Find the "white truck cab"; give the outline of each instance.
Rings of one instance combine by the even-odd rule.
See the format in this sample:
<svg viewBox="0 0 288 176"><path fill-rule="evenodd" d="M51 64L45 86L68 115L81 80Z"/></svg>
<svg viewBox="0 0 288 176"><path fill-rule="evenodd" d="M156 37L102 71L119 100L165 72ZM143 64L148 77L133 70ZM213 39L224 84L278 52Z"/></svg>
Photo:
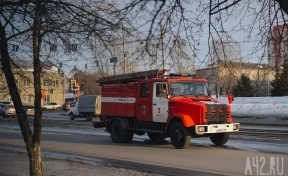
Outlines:
<svg viewBox="0 0 288 176"><path fill-rule="evenodd" d="M79 101L76 101L70 104L70 113L69 111L70 120L74 120L76 118L84 118L88 121L91 121L93 116L94 117L101 114L101 96L93 95L87 95L83 96L80 96Z"/></svg>

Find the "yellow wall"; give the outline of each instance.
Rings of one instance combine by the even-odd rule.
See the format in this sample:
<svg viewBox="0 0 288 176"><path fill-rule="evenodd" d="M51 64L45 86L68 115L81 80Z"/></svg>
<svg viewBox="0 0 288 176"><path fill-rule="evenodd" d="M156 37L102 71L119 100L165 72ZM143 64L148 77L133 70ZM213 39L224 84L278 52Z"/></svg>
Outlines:
<svg viewBox="0 0 288 176"><path fill-rule="evenodd" d="M62 105L64 103L63 84L63 79L62 75L59 74L54 72L46 72L42 74L41 81L42 89L48 90L46 91L48 100L50 97L50 102L55 102ZM33 81L34 83L33 76L33 72L31 71L17 72L15 71L14 75L18 88L21 98L23 104L34 104L34 88ZM8 87L7 86L6 80L3 73L1 71L0 76L0 100L9 100L10 96ZM42 100L42 104L44 104L48 102L43 99ZM48 80L52 81L49 84ZM52 91L47 91L50 90Z"/></svg>
<svg viewBox="0 0 288 176"><path fill-rule="evenodd" d="M256 68L238 67L233 67L221 66L219 72L219 78L226 75L234 76L237 78L238 78L243 74L247 75L251 80L256 80L258 79L263 80L267 80L271 81L274 79L275 71L271 68Z"/></svg>

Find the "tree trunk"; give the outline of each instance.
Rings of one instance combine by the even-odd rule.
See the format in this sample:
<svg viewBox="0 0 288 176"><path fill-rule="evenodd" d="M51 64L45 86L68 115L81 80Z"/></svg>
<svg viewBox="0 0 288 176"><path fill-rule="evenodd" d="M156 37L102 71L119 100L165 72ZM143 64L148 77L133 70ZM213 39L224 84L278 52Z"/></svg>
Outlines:
<svg viewBox="0 0 288 176"><path fill-rule="evenodd" d="M0 39L1 61L2 67L14 105L17 115L18 122L25 142L29 158L30 166L30 176L40 176L44 175L41 153L41 128L42 130L41 121L42 116L41 105L41 63L39 57L42 36L40 35L41 23L41 10L39 1L37 1L36 6L35 13L35 17L33 29L33 53L34 81L35 99L34 104L35 108L34 127L34 135L33 135L25 112L23 106L15 81L10 60L11 60L8 51L8 41L7 41L5 29L0 19Z"/></svg>
<svg viewBox="0 0 288 176"><path fill-rule="evenodd" d="M39 57L40 50L42 37L40 33L41 27L41 2L38 0L36 3L35 15L33 29L33 63L34 73L33 71L34 79L34 90L35 94L34 105L35 110L34 123L33 149L33 157L31 158L30 167L30 176L35 175L40 176L44 175L44 171L42 163L41 150L41 139L42 119L41 98L42 97L41 90L41 63Z"/></svg>
<svg viewBox="0 0 288 176"><path fill-rule="evenodd" d="M34 152L33 147L33 135L25 112L23 106L17 87L12 69L10 61L11 59L8 52L8 44L6 36L5 29L3 26L1 20L0 23L0 41L1 59L2 69L4 73L5 77L9 90L17 115L18 122L22 133L28 154L29 158L31 159L33 155Z"/></svg>
<svg viewBox="0 0 288 176"><path fill-rule="evenodd" d="M32 154L30 158L29 156L30 168L30 176L43 176L44 174L43 166L42 164L41 147L40 143L34 143L33 149L33 153Z"/></svg>

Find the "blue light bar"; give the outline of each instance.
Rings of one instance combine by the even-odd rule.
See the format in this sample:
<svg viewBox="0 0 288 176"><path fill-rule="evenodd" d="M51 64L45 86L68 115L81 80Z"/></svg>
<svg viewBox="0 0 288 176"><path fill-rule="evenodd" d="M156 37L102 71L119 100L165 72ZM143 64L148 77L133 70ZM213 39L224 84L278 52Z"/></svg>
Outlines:
<svg viewBox="0 0 288 176"><path fill-rule="evenodd" d="M195 77L198 76L194 73L186 74L174 73L170 73L169 76L176 76L189 77Z"/></svg>
<svg viewBox="0 0 288 176"><path fill-rule="evenodd" d="M182 76L182 74L174 73L170 73L169 76Z"/></svg>
<svg viewBox="0 0 288 176"><path fill-rule="evenodd" d="M194 73L191 73L187 75L190 77L194 77L198 76Z"/></svg>

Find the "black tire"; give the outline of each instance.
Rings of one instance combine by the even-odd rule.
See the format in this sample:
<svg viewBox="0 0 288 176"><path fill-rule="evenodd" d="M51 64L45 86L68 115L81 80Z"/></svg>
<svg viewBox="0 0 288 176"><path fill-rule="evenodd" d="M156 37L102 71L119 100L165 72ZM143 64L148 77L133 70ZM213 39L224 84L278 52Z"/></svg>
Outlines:
<svg viewBox="0 0 288 176"><path fill-rule="evenodd" d="M128 131L126 135L126 138L124 142L128 143L131 142L134 136L134 133L130 131Z"/></svg>
<svg viewBox="0 0 288 176"><path fill-rule="evenodd" d="M172 143L175 148L180 149L188 148L190 145L191 139L191 135L188 134L187 130L183 125L182 123L177 122L172 125L170 131L170 138Z"/></svg>
<svg viewBox="0 0 288 176"><path fill-rule="evenodd" d="M74 120L75 118L74 114L72 112L68 115L70 116L70 120Z"/></svg>
<svg viewBox="0 0 288 176"><path fill-rule="evenodd" d="M125 143L129 142L133 139L133 135L135 135L131 132L130 132L124 128L124 124L119 120L114 120L110 123L112 123L110 126L110 136L113 142L116 143Z"/></svg>
<svg viewBox="0 0 288 176"><path fill-rule="evenodd" d="M91 118L89 113L88 113L84 115L86 116L85 117L86 121L91 121L93 119Z"/></svg>
<svg viewBox="0 0 288 176"><path fill-rule="evenodd" d="M147 132L148 137L153 141L155 142L159 142L163 141L166 137L166 135L161 133L155 133Z"/></svg>
<svg viewBox="0 0 288 176"><path fill-rule="evenodd" d="M230 134L228 133L217 133L210 137L210 140L216 145L223 145L228 141Z"/></svg>
<svg viewBox="0 0 288 176"><path fill-rule="evenodd" d="M145 135L146 132L143 132L139 131L135 133L136 135L141 136Z"/></svg>

